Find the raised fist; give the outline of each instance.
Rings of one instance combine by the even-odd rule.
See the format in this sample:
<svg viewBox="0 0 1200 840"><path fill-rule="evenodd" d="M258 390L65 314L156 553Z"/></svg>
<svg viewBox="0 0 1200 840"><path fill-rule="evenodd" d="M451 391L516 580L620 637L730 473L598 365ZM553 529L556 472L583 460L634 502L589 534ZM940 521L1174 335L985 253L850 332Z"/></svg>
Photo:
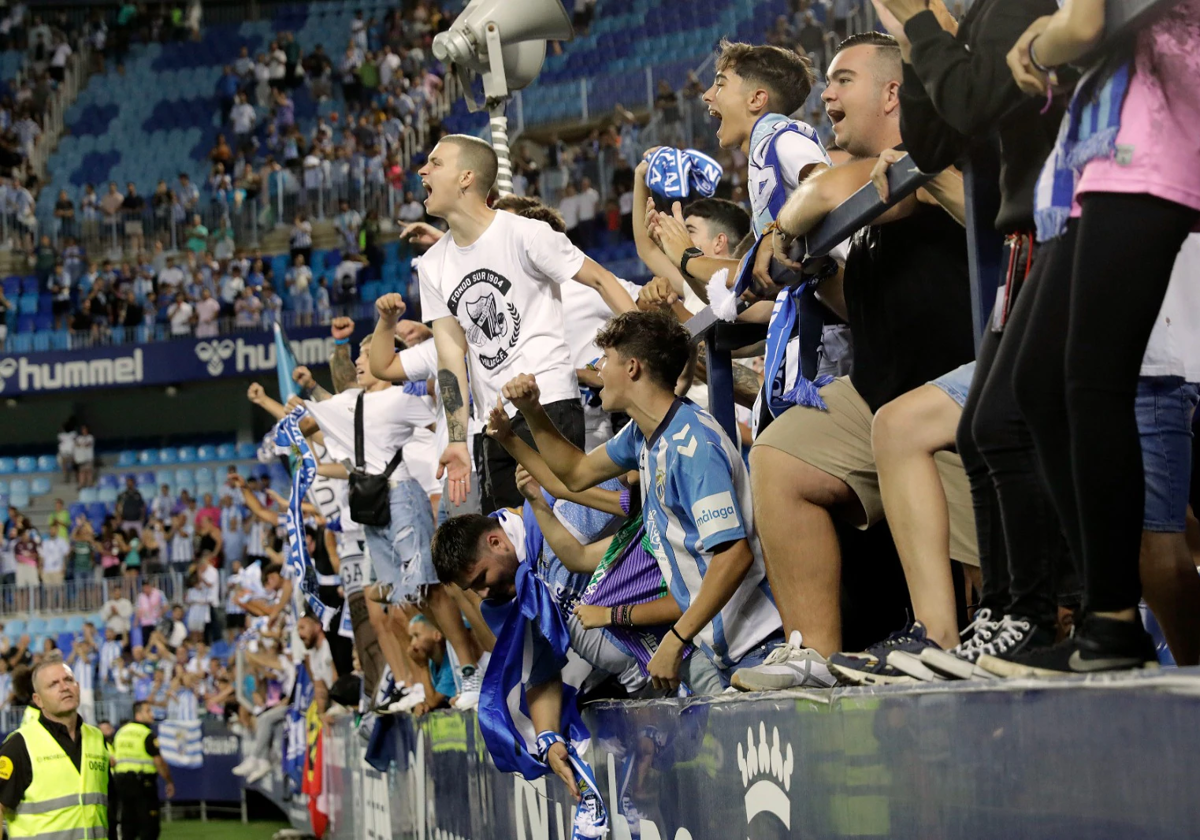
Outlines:
<svg viewBox="0 0 1200 840"><path fill-rule="evenodd" d="M376 307L380 320L394 324L405 312L407 308L402 296L398 293L387 293L376 300Z"/></svg>
<svg viewBox="0 0 1200 840"><path fill-rule="evenodd" d="M265 391L262 385L256 382L250 385L247 392L247 398L253 403L257 404L266 397Z"/></svg>
<svg viewBox="0 0 1200 840"><path fill-rule="evenodd" d="M524 411L540 405L540 389L534 376L529 374L520 374L504 385L502 391L503 397L512 403L519 410Z"/></svg>
<svg viewBox="0 0 1200 840"><path fill-rule="evenodd" d="M331 323L331 335L336 340L341 340L350 338L354 330L354 323L351 318L344 316L340 316L333 319Z"/></svg>

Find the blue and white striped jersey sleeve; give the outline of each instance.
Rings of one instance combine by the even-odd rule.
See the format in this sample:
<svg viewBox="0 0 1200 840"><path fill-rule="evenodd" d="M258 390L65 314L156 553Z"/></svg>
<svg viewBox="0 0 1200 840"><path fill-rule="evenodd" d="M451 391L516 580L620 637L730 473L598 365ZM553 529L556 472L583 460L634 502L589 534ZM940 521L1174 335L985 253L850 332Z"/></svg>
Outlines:
<svg viewBox="0 0 1200 840"><path fill-rule="evenodd" d="M636 423L629 422L618 434L605 443L607 456L617 465L627 470L637 469L639 465L638 457L640 447L642 443L642 437Z"/></svg>

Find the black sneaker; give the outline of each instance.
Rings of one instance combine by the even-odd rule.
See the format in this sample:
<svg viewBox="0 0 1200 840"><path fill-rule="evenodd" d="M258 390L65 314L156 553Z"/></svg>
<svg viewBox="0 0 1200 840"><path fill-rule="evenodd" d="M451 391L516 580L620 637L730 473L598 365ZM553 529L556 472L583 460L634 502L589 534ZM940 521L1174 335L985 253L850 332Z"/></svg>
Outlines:
<svg viewBox="0 0 1200 840"><path fill-rule="evenodd" d="M992 612L987 607L977 610L974 620L960 635L960 643L947 651L936 647L925 648L920 655L921 663L945 678L966 680L972 678L976 662L980 654L980 648L991 640L1000 632L1001 622L992 619Z"/></svg>
<svg viewBox="0 0 1200 840"><path fill-rule="evenodd" d="M1008 676L1011 663L1033 650L1050 647L1056 639L1053 633L1035 625L1030 621L1012 616L1005 616L1001 621L999 633L990 641L980 646L974 676L986 678Z"/></svg>
<svg viewBox="0 0 1200 840"><path fill-rule="evenodd" d="M1159 668L1153 640L1139 622L1129 622L1092 616L1087 616L1071 637L1055 645L1028 650L1023 654L1010 660L993 657L988 666L993 672L1006 677L1044 676L1051 677L1143 669L1155 669Z"/></svg>
<svg viewBox="0 0 1200 840"><path fill-rule="evenodd" d="M886 639L869 647L861 653L835 653L829 659L829 668L841 683L855 685L893 684L915 682L919 679L896 667L891 661L892 654L903 652L912 654L911 659L919 665L919 657L922 650L938 645L927 638L925 628L921 622L913 621L910 625L892 634Z"/></svg>

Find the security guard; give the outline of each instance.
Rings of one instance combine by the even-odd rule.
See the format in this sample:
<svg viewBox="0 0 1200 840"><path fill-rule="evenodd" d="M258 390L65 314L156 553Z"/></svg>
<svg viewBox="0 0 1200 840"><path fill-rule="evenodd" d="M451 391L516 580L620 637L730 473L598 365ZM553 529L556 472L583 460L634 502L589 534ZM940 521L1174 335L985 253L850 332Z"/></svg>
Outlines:
<svg viewBox="0 0 1200 840"><path fill-rule="evenodd" d="M121 833L123 840L157 840L160 829L160 802L158 794L157 776L164 778L168 798L173 798L175 793L170 771L159 751L157 737L150 725L154 723L153 708L145 701L134 704L134 719L121 727L114 736L114 768L116 788L120 799Z"/></svg>
<svg viewBox="0 0 1200 840"><path fill-rule="evenodd" d="M59 660L40 663L33 671L33 700L41 710L36 720L27 721L0 746L0 798L10 838L69 837L84 840L102 840L107 836L109 772L109 761L100 730L83 722L79 714L80 690L69 666Z"/></svg>

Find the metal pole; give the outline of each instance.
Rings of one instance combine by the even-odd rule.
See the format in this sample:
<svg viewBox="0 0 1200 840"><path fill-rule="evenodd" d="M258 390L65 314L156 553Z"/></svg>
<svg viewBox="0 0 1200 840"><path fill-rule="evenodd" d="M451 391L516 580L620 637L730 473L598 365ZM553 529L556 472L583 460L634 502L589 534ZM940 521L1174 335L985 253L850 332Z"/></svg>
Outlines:
<svg viewBox="0 0 1200 840"><path fill-rule="evenodd" d="M502 99L490 109L491 142L498 158L498 170L496 182L497 191L502 196L512 194L512 171L507 130L507 119L505 113L505 103Z"/></svg>
<svg viewBox="0 0 1200 840"><path fill-rule="evenodd" d="M589 115L587 85L587 79L580 79L581 117L584 122L588 121Z"/></svg>
<svg viewBox="0 0 1200 840"><path fill-rule="evenodd" d="M646 91L646 104L648 109L653 110L654 106L654 94L653 71L652 67L648 66L645 69Z"/></svg>

